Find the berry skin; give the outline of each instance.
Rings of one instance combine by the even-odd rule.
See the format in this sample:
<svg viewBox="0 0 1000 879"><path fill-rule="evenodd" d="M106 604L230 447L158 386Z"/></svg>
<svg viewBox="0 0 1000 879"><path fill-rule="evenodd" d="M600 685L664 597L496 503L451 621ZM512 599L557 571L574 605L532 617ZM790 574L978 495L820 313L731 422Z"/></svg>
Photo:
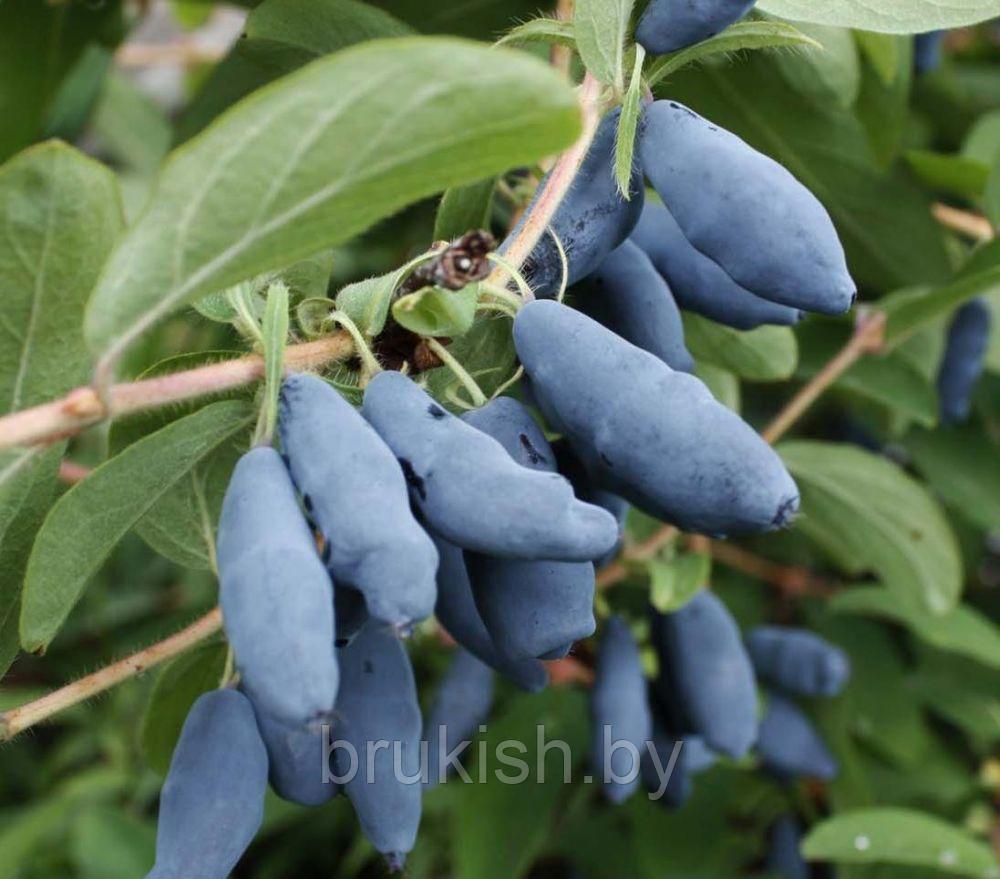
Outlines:
<svg viewBox="0 0 1000 879"><path fill-rule="evenodd" d="M617 525L605 510L576 501L569 483L558 474L531 470L518 465L497 441L447 412L411 380L398 372L381 372L367 385L362 412L398 457L410 483L412 501L428 525L446 539L466 549L506 558L587 561L608 552L617 539Z"/></svg>
<svg viewBox="0 0 1000 879"><path fill-rule="evenodd" d="M808 879L810 873L808 865L800 853L801 831L798 821L792 814L784 814L777 819L770 829L768 845L767 867L769 872L784 879Z"/></svg>
<svg viewBox="0 0 1000 879"><path fill-rule="evenodd" d="M327 758L322 729L304 726L291 726L272 717L264 711L255 707L258 729L267 750L271 786L278 795L287 801L306 806L319 806L339 794L340 787L330 780L324 781L327 768L324 764Z"/></svg>
<svg viewBox="0 0 1000 879"><path fill-rule="evenodd" d="M615 804L623 802L639 787L641 759L652 733L652 719L647 700L647 688L637 645L625 621L618 617L610 617L605 624L598 647L594 686L590 695L591 729L591 765L606 797ZM618 741L631 743L637 751L635 757L627 750L620 748L611 752L610 745ZM633 776L630 781L612 781L612 775L621 778Z"/></svg>
<svg viewBox="0 0 1000 879"><path fill-rule="evenodd" d="M334 648L335 634L334 605L330 580L318 555L314 539L300 511L293 486L281 457L271 447L259 447L245 454L237 464L226 493L219 524L217 546L221 605L225 627L245 688L256 704L279 720L292 725L305 725L327 717L333 708L338 686L338 671Z"/></svg>
<svg viewBox="0 0 1000 879"><path fill-rule="evenodd" d="M576 641L594 634L596 624L593 613L595 574L593 563L506 559L466 551L466 564L476 604L498 653L509 661L562 654ZM521 466L542 472L556 472L556 456L541 430L528 411L514 399L501 397L478 410L465 414L463 420L500 443L511 457Z"/></svg>
<svg viewBox="0 0 1000 879"><path fill-rule="evenodd" d="M412 666L404 646L388 626L372 620L349 645L339 650L343 678L337 702L337 717L333 732L334 740L349 742L357 756L357 772L350 778L351 760L344 748L333 749L332 760L337 776L343 780L343 789L353 805L364 834L394 870L401 869L414 843L421 815L420 746L422 724ZM399 762L400 772L409 782L395 776L393 761ZM381 741L390 742L389 747L376 750L374 745ZM368 768L369 761L374 769L369 781Z"/></svg>
<svg viewBox="0 0 1000 879"><path fill-rule="evenodd" d="M506 660L499 655L476 605L462 550L431 532L439 551L441 561L438 572L438 599L434 614L448 633L460 645L483 662L502 674L526 692L538 692L545 688L548 678L545 668L537 659Z"/></svg>
<svg viewBox="0 0 1000 879"><path fill-rule="evenodd" d="M796 308L828 314L840 314L852 307L857 291L847 267L844 251L829 215L819 201L780 164L751 148L744 141L673 101L657 101L645 109L647 124L637 146L649 180L689 241L700 252L717 263L737 284L764 298Z"/></svg>
<svg viewBox="0 0 1000 879"><path fill-rule="evenodd" d="M769 692L767 709L761 722L756 748L765 768L781 778L804 776L826 781L832 780L838 774L838 764L808 718L789 700L773 692Z"/></svg>
<svg viewBox="0 0 1000 879"><path fill-rule="evenodd" d="M651 611L651 640L660 658L660 676L656 682L657 696L674 710L683 730L700 735L712 750L737 758L744 756L756 740L758 730L756 681L737 624L723 603L708 589L701 591L683 607L668 615Z"/></svg>
<svg viewBox="0 0 1000 879"><path fill-rule="evenodd" d="M713 37L744 17L753 8L755 0L652 0L640 20L636 30L636 40L650 53L660 55L678 50Z"/></svg>
<svg viewBox="0 0 1000 879"><path fill-rule="evenodd" d="M692 246L669 211L663 205L647 202L630 240L639 246L669 285L677 304L682 308L739 330L750 330L765 324L792 325L798 323L803 314L800 310L759 297L740 286L715 262Z"/></svg>
<svg viewBox="0 0 1000 879"><path fill-rule="evenodd" d="M943 44L946 31L941 30L914 35L914 69L917 74L924 75L935 71L940 67L943 56Z"/></svg>
<svg viewBox="0 0 1000 879"><path fill-rule="evenodd" d="M759 626L750 631L745 639L747 648L757 676L763 681L790 695L809 697L834 697L842 691L850 676L850 661L842 650L807 630L774 626Z"/></svg>
<svg viewBox="0 0 1000 879"><path fill-rule="evenodd" d="M989 306L981 297L966 303L956 311L949 328L945 353L938 373L937 382L941 421L947 424L962 422L968 418L973 394L984 367L984 359L988 348L992 318Z"/></svg>
<svg viewBox="0 0 1000 879"><path fill-rule="evenodd" d="M634 161L630 186L631 200L625 200L618 188L614 173L614 155L620 107L604 117L571 188L557 210L550 227L558 237L565 251L568 265L567 285L574 284L594 271L613 249L625 241L638 220L644 198L641 167ZM562 265L558 250L551 236L545 233L527 259L523 270L536 296L540 298L552 298L558 293L562 279ZM508 240L515 238L521 229L518 223ZM543 192L547 177L537 192Z"/></svg>
<svg viewBox="0 0 1000 879"><path fill-rule="evenodd" d="M643 783L648 793L656 793L662 784L659 773L667 771L677 742L682 743L667 783L657 802L669 809L678 809L684 806L692 793L694 776L712 766L718 759L700 737L692 734L682 735L672 732L663 712L659 710L655 696L651 693L650 698L653 720L653 732L650 741L659 762L659 772L647 749L643 754L642 769Z"/></svg>
<svg viewBox="0 0 1000 879"><path fill-rule="evenodd" d="M378 620L402 627L431 614L435 599L434 577L438 559L432 543L414 519L410 509L404 476L394 456L357 411L325 382L315 376L300 374L287 378L281 390L279 432L291 473L305 506L325 539L324 558L336 583L353 587L364 595L368 612Z"/></svg>
<svg viewBox="0 0 1000 879"><path fill-rule="evenodd" d="M226 879L252 841L262 822L269 764L250 702L236 690L217 690L202 695L192 707L183 726L160 797L155 866L146 879Z"/></svg>
<svg viewBox="0 0 1000 879"><path fill-rule="evenodd" d="M798 490L776 453L744 421L716 401L701 381L689 375L673 371L653 355L634 347L584 315L554 301L534 301L521 309L514 323L514 337L518 355L532 382L533 392L547 418L564 433L592 480L601 487L621 496L649 514L691 532L717 536L767 531L785 525L798 509Z"/></svg>
<svg viewBox="0 0 1000 879"><path fill-rule="evenodd" d="M442 759L465 741L469 741L479 728L488 718L492 707L495 678L493 670L467 651L459 647L454 653L448 670L442 679L424 727L424 740L428 742L428 766L426 788L430 788L441 782Z"/></svg>
<svg viewBox="0 0 1000 879"><path fill-rule="evenodd" d="M589 278L574 288L574 305L583 312L631 343L653 354L673 369L685 372L694 371L694 360L685 346L681 317L669 287L642 250L628 239L612 252Z"/></svg>

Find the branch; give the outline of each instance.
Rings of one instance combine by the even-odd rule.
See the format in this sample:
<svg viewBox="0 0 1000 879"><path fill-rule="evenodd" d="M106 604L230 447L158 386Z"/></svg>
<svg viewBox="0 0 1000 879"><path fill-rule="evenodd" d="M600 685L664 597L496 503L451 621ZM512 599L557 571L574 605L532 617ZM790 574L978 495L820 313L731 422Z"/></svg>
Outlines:
<svg viewBox="0 0 1000 879"><path fill-rule="evenodd" d="M829 597L839 590L837 585L820 577L805 567L782 565L755 555L734 544L711 539L708 543L708 551L714 561L775 586L787 596L810 596Z"/></svg>
<svg viewBox="0 0 1000 879"><path fill-rule="evenodd" d="M548 228L563 199L571 186L595 135L600 120L599 105L600 83L589 72L582 82L579 98L583 121L583 129L580 136L571 148L562 154L547 177L543 189L534 202L515 239L511 242L504 255L507 261L517 268L522 266ZM489 278L490 282L504 285L507 272L501 267L496 269Z"/></svg>
<svg viewBox="0 0 1000 879"><path fill-rule="evenodd" d="M886 317L881 311L859 315L854 332L846 345L818 374L811 379L764 430L761 435L769 444L774 445L802 416L825 391L862 357L880 350L883 342Z"/></svg>
<svg viewBox="0 0 1000 879"><path fill-rule="evenodd" d="M992 240L995 236L995 232L989 220L981 215L965 211L940 203L935 203L932 207L932 213L936 221L944 227L963 235L976 241L985 242Z"/></svg>
<svg viewBox="0 0 1000 879"><path fill-rule="evenodd" d="M68 708L80 703L178 655L215 634L222 628L221 610L217 607L181 631L126 658L25 705L0 713L0 741L7 741L34 725Z"/></svg>
<svg viewBox="0 0 1000 879"><path fill-rule="evenodd" d="M76 388L62 399L0 417L0 449L50 442L73 435L107 418L155 408L232 389L262 379L264 372L264 360L256 354L145 380L111 386L108 406L104 406L93 388L86 386ZM316 369L329 363L346 359L353 353L353 345L347 333L338 332L319 340L291 346L287 349L285 361L288 368L296 370Z"/></svg>

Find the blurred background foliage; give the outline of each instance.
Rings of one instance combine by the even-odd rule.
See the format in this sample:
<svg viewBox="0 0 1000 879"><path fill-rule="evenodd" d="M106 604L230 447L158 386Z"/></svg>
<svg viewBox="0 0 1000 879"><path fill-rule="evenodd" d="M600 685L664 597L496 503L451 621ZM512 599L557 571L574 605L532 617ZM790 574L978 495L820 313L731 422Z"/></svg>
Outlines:
<svg viewBox="0 0 1000 879"><path fill-rule="evenodd" d="M710 581L745 627L766 620L812 625L851 654L856 674L844 696L813 709L844 770L826 789L810 784L782 786L741 765L724 762L698 778L691 804L673 814L637 795L623 809L610 809L584 784L446 785L431 793L408 876L495 879L518 877L713 877L762 874L766 827L790 806L811 821L833 810L892 804L937 814L996 847L1000 839L1000 572L1000 289L986 291L995 319L987 368L968 424L939 427L934 382L948 316L937 319L889 355L864 360L843 377L797 429L803 438L860 446L903 467L934 494L960 549L965 583L962 614L943 623L885 601L846 599L845 582L867 583L877 565L855 564L813 533L830 525L817 513L808 528L741 542L744 558L715 558ZM826 52L751 52L687 68L657 85L657 95L678 98L782 162L824 202L838 226L867 304L900 290L942 283L964 272L1000 264L1000 244L946 229L933 217L934 204L958 207L1000 223L1000 24L951 32L941 69L914 77L911 38L813 28ZM449 33L488 41L536 11L536 1L382 0L371 31L325 26L321 15L297 32L295 16L251 18L239 7L192 0L144 3L3 1L0 5L0 161L42 139L60 136L113 166L123 186L127 216L136 216L162 158L242 96L319 56L380 33ZM158 673L140 677L0 748L0 877L126 879L142 875L152 863L158 786L183 712L195 694L216 681L225 651L212 642ZM43 659L22 654L0 684L0 709L17 705L174 631L215 604L215 581L200 565L183 566L152 550L149 535L132 534L116 549ZM778 410L797 384L815 374L851 333L850 319L810 319L791 332L733 335L690 317L688 340L712 389L759 426ZM383 871L342 798L313 812L271 798L263 832L235 875L257 879L375 876ZM437 198L418 203L333 252L328 290L397 267L432 241ZM487 739L518 738L533 744L536 723L568 741L581 762L586 751L585 691L566 685L532 697L502 687ZM173 355L241 349L234 330L190 310L149 332L130 353L122 374L136 376ZM639 618L649 591L677 589L671 558L659 558L600 599ZM415 637L412 650L423 699L430 697L448 655L428 623ZM90 466L127 441L127 426L87 433L69 446L72 460ZM897 879L938 875L933 868L841 865L842 879ZM805 573L839 589L833 600L799 593ZM844 487L855 507L842 515L863 515L868 502L864 484ZM654 525L635 515L632 534L640 540ZM500 233L511 205L500 203L492 217ZM886 538L873 524L866 536L873 546Z"/></svg>

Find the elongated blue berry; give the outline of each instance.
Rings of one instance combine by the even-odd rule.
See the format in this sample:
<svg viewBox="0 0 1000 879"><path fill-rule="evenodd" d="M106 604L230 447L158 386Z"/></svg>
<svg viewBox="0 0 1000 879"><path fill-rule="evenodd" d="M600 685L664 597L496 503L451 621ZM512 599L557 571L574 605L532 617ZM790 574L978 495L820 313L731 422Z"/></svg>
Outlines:
<svg viewBox="0 0 1000 879"><path fill-rule="evenodd" d="M659 55L675 51L705 40L719 33L744 17L753 8L755 0L651 0L639 22L636 31L636 40L650 53Z"/></svg>
<svg viewBox="0 0 1000 879"><path fill-rule="evenodd" d="M252 841L262 821L268 770L267 753L259 735L253 709L245 696L233 690L217 690L202 695L192 707L183 726L160 797L155 866L146 879L226 879Z"/></svg>
<svg viewBox="0 0 1000 879"><path fill-rule="evenodd" d="M747 143L674 101L657 101L646 109L647 124L638 147L647 176L692 246L718 264L737 284L762 297L794 308L836 315L850 309L857 291L846 264L844 251L830 217L815 196L778 163L751 148Z"/></svg>
<svg viewBox="0 0 1000 879"><path fill-rule="evenodd" d="M363 412L399 459L410 485L412 501L430 527L455 544L481 553L512 558L587 561L608 551L617 540L617 525L605 510L576 501L569 483L558 474L531 470L517 464L497 441L447 412L410 379L398 372L381 372L370 382L365 393Z"/></svg>
<svg viewBox="0 0 1000 879"><path fill-rule="evenodd" d="M644 197L641 169L636 161L633 165L629 201L619 191L614 172L614 154L620 109L615 109L604 117L572 186L560 205L550 225L562 244L568 263L567 285L572 285L595 270L609 253L626 239L638 220ZM543 298L556 296L562 279L562 265L558 250L550 234L545 234L534 248L525 263L523 270L536 296ZM517 237L521 230L521 223L511 232L511 238ZM539 195L545 192L546 179L539 188Z"/></svg>
<svg viewBox="0 0 1000 879"><path fill-rule="evenodd" d="M811 697L834 696L841 692L850 677L850 661L841 649L807 630L774 626L760 626L751 630L746 637L746 645L757 676L765 682L791 695Z"/></svg>
<svg viewBox="0 0 1000 879"><path fill-rule="evenodd" d="M937 381L941 418L944 423L954 423L964 421L969 415L973 394L983 370L986 352L988 348L992 318L988 304L980 297L966 303L956 311L949 328L945 353L939 369Z"/></svg>
<svg viewBox="0 0 1000 879"><path fill-rule="evenodd" d="M826 781L833 779L838 773L838 764L809 719L793 702L772 691L768 693L767 709L761 723L756 748L765 768L781 777L811 777Z"/></svg>
<svg viewBox="0 0 1000 879"><path fill-rule="evenodd" d="M785 879L808 879L811 872L800 851L801 839L801 829L797 820L793 815L787 813L780 816L771 827L768 837L767 867L769 872Z"/></svg>
<svg viewBox="0 0 1000 879"><path fill-rule="evenodd" d="M267 750L271 786L278 795L288 801L307 806L318 806L328 801L339 792L339 786L330 779L327 750L324 735L331 741L329 734L314 726L290 725L273 718L264 710L256 708L258 728Z"/></svg>
<svg viewBox="0 0 1000 879"><path fill-rule="evenodd" d="M514 326L515 345L545 416L560 427L589 474L600 486L623 497L646 512L696 534L725 535L765 531L786 525L798 508L798 490L778 456L751 427L719 403L697 378L671 370L660 359L627 343L591 319L554 301L533 301L520 310Z"/></svg>
<svg viewBox="0 0 1000 879"><path fill-rule="evenodd" d="M341 687L337 702L336 741L332 756L337 778L354 807L364 834L394 870L401 869L415 841L421 813L420 745L422 724L413 672L407 652L390 627L371 620L349 645L339 650L342 673ZM350 751L339 742L348 743L357 757L356 772L351 773Z"/></svg>
<svg viewBox="0 0 1000 879"><path fill-rule="evenodd" d="M460 747L474 736L480 725L485 723L492 707L495 677L494 671L470 653L460 648L455 651L448 669L443 677L424 725L423 739L428 742L427 788L444 781L448 768L446 761L452 756L461 756Z"/></svg>
<svg viewBox="0 0 1000 879"><path fill-rule="evenodd" d="M660 657L660 677L657 682L657 694L668 704L675 706L684 730L700 735L712 750L738 758L746 754L757 737L758 726L756 685L752 667L735 620L721 601L709 590L703 590L681 608L667 616L652 610L651 640Z"/></svg>
<svg viewBox="0 0 1000 879"><path fill-rule="evenodd" d="M943 56L943 48L944 38L947 32L942 29L915 35L914 40L914 68L917 74L927 74L936 70L940 67Z"/></svg>
<svg viewBox="0 0 1000 879"><path fill-rule="evenodd" d="M739 330L749 330L765 324L794 325L801 319L802 313L799 309L764 299L738 285L715 261L698 251L687 239L674 218L663 205L647 202L637 225L630 239L644 251L656 269L668 283L675 299L680 307Z"/></svg>
<svg viewBox="0 0 1000 879"><path fill-rule="evenodd" d="M529 692L537 692L545 688L548 678L545 668L537 659L508 660L500 656L484 623L475 602L462 550L431 532L439 551L441 561L438 572L438 596L435 615L448 634L460 645L483 662L498 671L520 688Z"/></svg>
<svg viewBox="0 0 1000 879"><path fill-rule="evenodd" d="M618 617L612 617L606 623L599 643L594 684L590 701L591 723L591 765L602 786L605 796L614 803L624 802L637 788L640 781L641 757L652 734L652 719L646 697L646 683L637 645L625 621Z"/></svg>
<svg viewBox="0 0 1000 879"><path fill-rule="evenodd" d="M505 559L467 551L466 564L477 606L499 654L513 660L552 655L564 651L567 645L593 634L596 625L593 613L595 578L594 566L589 562ZM501 397L463 417L465 421L499 442L513 459L523 467L542 472L556 472L556 456L541 430L526 409L514 399Z"/></svg>
<svg viewBox="0 0 1000 879"><path fill-rule="evenodd" d="M574 304L583 312L631 343L655 355L673 369L685 372L693 372L694 362L685 345L680 314L669 287L637 244L628 239L612 252L589 278L574 288Z"/></svg>
<svg viewBox="0 0 1000 879"><path fill-rule="evenodd" d="M245 454L236 466L225 497L219 525L217 550L220 584L220 599L225 627L245 688L260 707L292 726L311 723L330 715L337 692L338 672L334 649L335 632L333 596L329 577L320 560L313 535L302 516L289 475L278 453L270 447L259 447Z"/></svg>
<svg viewBox="0 0 1000 879"><path fill-rule="evenodd" d="M314 376L302 374L289 377L282 386L279 428L284 452L305 506L325 539L325 558L336 583L353 587L364 595L369 611L375 618L401 627L430 615L434 606L437 557L432 543L412 515L404 476L392 453L357 411L325 382Z"/></svg>

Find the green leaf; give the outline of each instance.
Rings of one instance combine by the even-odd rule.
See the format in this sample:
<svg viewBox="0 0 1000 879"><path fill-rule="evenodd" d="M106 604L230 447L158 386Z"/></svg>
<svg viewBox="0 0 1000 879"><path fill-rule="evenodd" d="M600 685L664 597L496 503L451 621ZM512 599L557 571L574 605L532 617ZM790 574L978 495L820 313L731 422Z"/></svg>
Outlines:
<svg viewBox="0 0 1000 879"><path fill-rule="evenodd" d="M212 570L214 565L214 536L225 491L237 460L246 450L249 437L238 432L195 464L188 474L167 488L136 524L135 531L155 551L179 565L193 569ZM166 427L181 417L199 411L201 400L168 409L152 410L114 419L109 432L109 457L118 456L128 447ZM210 351L177 356L160 361L137 377L141 379L168 374L234 358L240 353L232 351ZM245 401L249 407L253 398L252 390L243 388L227 393L221 399Z"/></svg>
<svg viewBox="0 0 1000 879"><path fill-rule="evenodd" d="M764 11L787 19L839 26L886 33L913 34L939 29L954 28L974 24L995 17L998 10L994 0L883 0L875 4L866 0L827 0L821 4L810 0L761 0L759 6Z"/></svg>
<svg viewBox="0 0 1000 879"><path fill-rule="evenodd" d="M668 561L656 559L646 563L650 578L650 602L660 613L668 613L678 610L694 597L697 592L706 586L710 579L712 565L710 555L698 553L684 553Z"/></svg>
<svg viewBox="0 0 1000 879"><path fill-rule="evenodd" d="M242 401L223 401L206 406L197 412L176 421L125 449L63 495L52 509L36 539L28 565L22 601L20 628L22 647L34 652L47 646L62 626L88 581L121 538L131 529L169 488L188 475L198 462L251 423L254 411Z"/></svg>
<svg viewBox="0 0 1000 879"><path fill-rule="evenodd" d="M619 191L626 200L631 199L631 185L636 135L642 104L643 90L642 69L645 57L645 50L638 43L635 47L635 59L631 78L623 103L616 134L615 157L615 174Z"/></svg>
<svg viewBox="0 0 1000 879"><path fill-rule="evenodd" d="M150 824L141 822L127 813L110 808L89 808L80 812L73 821L72 834L72 851L79 879L130 879L146 873L152 868L155 858L155 830Z"/></svg>
<svg viewBox="0 0 1000 879"><path fill-rule="evenodd" d="M984 210L994 229L1000 229L1000 156L998 156L993 166L986 183L983 194Z"/></svg>
<svg viewBox="0 0 1000 879"><path fill-rule="evenodd" d="M229 107L252 92L316 59L358 43L386 37L406 36L413 33L412 29L385 11L355 0L265 0L250 13L245 28L246 36L236 42L229 53L213 70L182 116L178 127L177 142L187 141Z"/></svg>
<svg viewBox="0 0 1000 879"><path fill-rule="evenodd" d="M969 300L977 296L988 295L1000 289L1000 263L983 270L961 275L942 287L905 290L893 294L880 301L879 306L887 315L885 341L888 348L896 347L915 333Z"/></svg>
<svg viewBox="0 0 1000 879"><path fill-rule="evenodd" d="M857 46L851 30L811 24L798 24L795 29L814 40L822 47L822 51L805 51L774 54L775 64L785 77L789 85L806 96L820 102L833 101L845 108L851 107L857 98L861 85L861 63Z"/></svg>
<svg viewBox="0 0 1000 879"><path fill-rule="evenodd" d="M1000 875L1000 868L989 846L969 836L958 828L936 817L912 810L891 808L871 808L839 814L820 822L811 830L802 843L802 852L807 859L860 864L899 864L931 868L950 874L988 879Z"/></svg>
<svg viewBox="0 0 1000 879"><path fill-rule="evenodd" d="M108 2L97 5L81 3L62 4L40 3L33 0L8 0L0 4L0 120L0 162L41 137L61 85L90 45L97 44L111 48L121 36L122 15L120 2Z"/></svg>
<svg viewBox="0 0 1000 879"><path fill-rule="evenodd" d="M576 49L576 40L573 23L547 17L537 17L524 22L512 28L497 41L497 45L509 44L514 45L537 43L560 45Z"/></svg>
<svg viewBox="0 0 1000 879"><path fill-rule="evenodd" d="M649 68L646 79L651 87L682 68L716 55L726 55L745 50L791 47L805 47L822 50L822 45L793 26L785 22L753 20L737 23L721 33L709 39L673 53L658 58Z"/></svg>
<svg viewBox="0 0 1000 879"><path fill-rule="evenodd" d="M85 380L90 368L90 357L80 332L86 299L123 225L117 183L109 170L70 147L53 141L30 148L0 168L0 221L5 233L0 240L0 288L4 291L2 328L6 342L0 346L0 411L12 411L35 405L63 394Z"/></svg>
<svg viewBox="0 0 1000 879"><path fill-rule="evenodd" d="M696 361L695 375L703 381L718 401L734 412L739 413L741 409L741 390L739 380L735 374L712 363L704 361Z"/></svg>
<svg viewBox="0 0 1000 879"><path fill-rule="evenodd" d="M365 336L372 337L378 335L384 327L395 290L403 278L403 271L397 270L386 274L347 285L337 294L336 301L337 310L344 312Z"/></svg>
<svg viewBox="0 0 1000 879"><path fill-rule="evenodd" d="M973 427L950 426L933 431L913 430L904 438L904 444L911 455L916 468L945 502L963 517L988 531L1000 530L1000 469L996 466L1000 451L997 445L980 430Z"/></svg>
<svg viewBox="0 0 1000 879"><path fill-rule="evenodd" d="M925 426L934 426L938 419L938 401L934 385L898 351L883 355L873 355L858 360L835 382L834 387L876 402ZM851 328L842 322L808 321L796 328L800 355L796 377L805 380L813 378L843 347L851 335Z"/></svg>
<svg viewBox="0 0 1000 879"><path fill-rule="evenodd" d="M490 177L468 185L450 188L444 194L439 205L435 220L434 237L437 241L445 240L450 241L460 237L470 231L481 229L489 230L496 177Z"/></svg>
<svg viewBox="0 0 1000 879"><path fill-rule="evenodd" d="M746 332L733 329L692 313L683 312L685 343L693 356L728 370L747 380L767 382L787 379L794 373L799 355L795 335L790 327L764 326Z"/></svg>
<svg viewBox="0 0 1000 879"><path fill-rule="evenodd" d="M942 650L962 655L994 668L1000 669L1000 628L968 604L960 604L946 615L933 615L912 607L901 605L891 591L883 588L865 587L840 592L830 602L831 611L886 618L905 626L926 642Z"/></svg>
<svg viewBox="0 0 1000 879"><path fill-rule="evenodd" d="M873 621L844 616L832 616L822 620L819 634L846 650L853 670L848 685L829 711L820 711L819 716L827 735L826 719L841 714L840 728L863 742L865 746L896 767L917 772L933 740L917 696L908 686L908 669L893 634L884 626ZM840 736L835 730L832 740L837 741Z"/></svg>
<svg viewBox="0 0 1000 879"><path fill-rule="evenodd" d="M436 287L427 287L402 297L392 304L392 314L397 323L419 335L437 337L457 337L465 334L471 327L475 316L479 290L478 284L471 284L457 291Z"/></svg>
<svg viewBox="0 0 1000 879"><path fill-rule="evenodd" d="M172 133L166 114L152 99L139 90L132 80L120 71L112 70L105 80L92 120L91 133L108 156L129 168L150 173L158 166L170 148Z"/></svg>
<svg viewBox="0 0 1000 879"><path fill-rule="evenodd" d="M263 431L261 435L267 442L271 441L277 425L278 411L278 400L284 372L284 358L289 332L289 297L287 285L279 281L270 284L267 291L266 308L262 326L264 342L265 380L265 400L263 404Z"/></svg>
<svg viewBox="0 0 1000 879"><path fill-rule="evenodd" d="M905 157L911 168L924 184L932 189L952 195L978 197L983 193L990 173L990 167L976 160L960 155L952 155L923 150L910 149L905 153Z"/></svg>
<svg viewBox="0 0 1000 879"><path fill-rule="evenodd" d="M308 256L347 239L408 204L451 185L465 183L549 155L570 144L579 133L579 113L572 90L559 74L524 53L493 49L444 38L406 38L365 43L320 60L250 96L168 159L149 205L110 257L88 307L85 330L92 347L114 356L157 320L197 297Z"/></svg>
<svg viewBox="0 0 1000 879"><path fill-rule="evenodd" d="M226 663L228 648L224 642L220 641L199 646L175 659L160 672L154 685L141 723L140 740L144 758L153 770L162 776L166 775L175 746L190 708L200 695L219 687Z"/></svg>
<svg viewBox="0 0 1000 879"><path fill-rule="evenodd" d="M479 315L468 332L453 341L448 347L449 353L460 362L486 395L490 397L507 381L512 377L516 367L516 354L513 343L511 320L505 316L495 315ZM447 401L449 390L455 390L458 381L445 366L426 372L429 390L437 400Z"/></svg>
<svg viewBox="0 0 1000 879"><path fill-rule="evenodd" d="M872 69L886 86L891 85L900 72L900 56L903 43L892 36L863 30L854 30L854 38L859 48Z"/></svg>
<svg viewBox="0 0 1000 879"><path fill-rule="evenodd" d="M954 654L925 649L921 651L920 662L914 680L914 690L923 701L927 708L953 725L969 733L977 747L984 751L993 747L1000 739L1000 673L977 663L962 658Z"/></svg>
<svg viewBox="0 0 1000 879"><path fill-rule="evenodd" d="M631 17L634 0L576 0L574 10L573 31L580 56L587 70L605 85L613 86L619 93L624 90L624 62L625 40Z"/></svg>
<svg viewBox="0 0 1000 879"><path fill-rule="evenodd" d="M899 152L903 138L911 121L910 98L913 79L913 54L912 42L909 38L884 35L882 39L896 44L895 54L897 69L891 77L886 77L866 56L862 68L862 80L854 113L864 126L877 161L882 167L888 167Z"/></svg>
<svg viewBox="0 0 1000 879"><path fill-rule="evenodd" d="M538 730L544 727L546 742L565 741L574 755L586 747L585 707L581 693L566 689L550 689L537 695L518 697L509 704L505 713L487 728L485 753L489 755L485 784L458 784L451 804L453 875L456 879L509 879L525 875L549 838L552 823L560 814L560 799L565 790L563 749L550 746L543 755L538 748ZM508 759L523 760L527 765L528 778L520 784L502 783L495 775L498 771L508 778L516 775L517 769L506 766L498 759L501 753ZM501 752L497 749L506 742L518 742L517 746L506 745ZM544 767L544 781L538 774L539 763Z"/></svg>
<svg viewBox="0 0 1000 879"><path fill-rule="evenodd" d="M956 539L939 507L922 486L888 460L855 447L821 442L797 441L780 444L778 451L798 483L802 496L802 514L797 523L803 533L828 552L842 569L852 574L873 570L902 604L922 607L937 615L944 615L957 605L963 582L962 562Z"/></svg>

